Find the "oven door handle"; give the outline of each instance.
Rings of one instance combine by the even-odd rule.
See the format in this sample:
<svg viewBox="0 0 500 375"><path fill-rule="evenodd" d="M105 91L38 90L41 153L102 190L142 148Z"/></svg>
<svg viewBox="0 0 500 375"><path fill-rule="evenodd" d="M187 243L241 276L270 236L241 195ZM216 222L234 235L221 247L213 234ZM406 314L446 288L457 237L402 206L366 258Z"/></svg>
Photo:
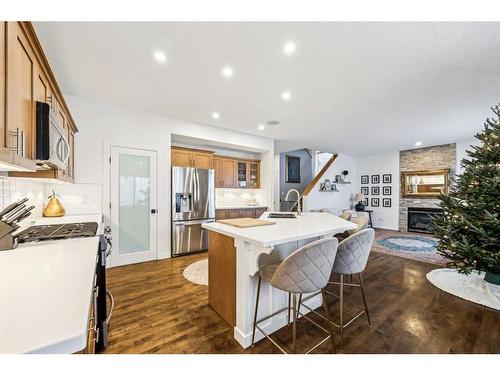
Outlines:
<svg viewBox="0 0 500 375"><path fill-rule="evenodd" d="M108 325L112 317L112 315L114 308L115 303L114 298L110 290L108 289L106 289L106 295L109 299L110 303L110 310L105 320L105 324Z"/></svg>
<svg viewBox="0 0 500 375"><path fill-rule="evenodd" d="M108 244L108 248L105 254L106 259L107 258L111 255L113 246L111 241L109 239L105 239L106 243Z"/></svg>

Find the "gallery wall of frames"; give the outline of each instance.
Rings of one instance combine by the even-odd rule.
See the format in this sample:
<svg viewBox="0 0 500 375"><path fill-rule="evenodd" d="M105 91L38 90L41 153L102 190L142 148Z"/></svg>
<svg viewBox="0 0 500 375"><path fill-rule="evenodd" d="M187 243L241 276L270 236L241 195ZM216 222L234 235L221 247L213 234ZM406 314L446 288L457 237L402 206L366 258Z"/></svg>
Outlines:
<svg viewBox="0 0 500 375"><path fill-rule="evenodd" d="M365 207L375 208L380 207L392 207L392 174L390 173L385 174L361 175L361 186L360 191L365 197L364 201L362 202Z"/></svg>

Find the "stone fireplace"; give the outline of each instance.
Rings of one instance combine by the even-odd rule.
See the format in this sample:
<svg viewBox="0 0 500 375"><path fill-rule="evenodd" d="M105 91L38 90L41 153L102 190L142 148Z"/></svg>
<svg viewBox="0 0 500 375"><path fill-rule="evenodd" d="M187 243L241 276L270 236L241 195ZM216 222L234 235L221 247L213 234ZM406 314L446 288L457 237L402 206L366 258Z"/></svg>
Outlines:
<svg viewBox="0 0 500 375"><path fill-rule="evenodd" d="M454 176L456 163L456 144L448 144L438 146L400 151L400 172L422 171L431 170L448 169L450 176ZM405 232L409 230L408 226L409 222L408 212L409 208L414 209L413 212L417 212L420 209L431 209L430 211L438 209L439 199L417 198L408 198L403 196L400 188L399 207L399 229ZM415 218L419 218L422 221L419 226L424 226L428 223L429 217L426 219L424 215L415 214Z"/></svg>

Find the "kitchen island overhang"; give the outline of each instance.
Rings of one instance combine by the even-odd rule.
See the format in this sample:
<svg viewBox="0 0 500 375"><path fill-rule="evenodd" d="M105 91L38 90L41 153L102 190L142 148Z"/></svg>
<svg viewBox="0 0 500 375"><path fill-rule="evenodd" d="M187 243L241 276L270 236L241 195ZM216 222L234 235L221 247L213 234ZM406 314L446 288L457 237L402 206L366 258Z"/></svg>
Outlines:
<svg viewBox="0 0 500 375"><path fill-rule="evenodd" d="M306 212L295 219L267 219L270 212L266 212L259 218L272 221L277 224L250 228L239 228L218 222L202 224L209 232L209 305L234 328L234 337L242 347L246 348L251 345L252 327L259 266L283 259L298 248L312 241L356 228L356 224L326 212ZM268 283L262 282L261 291L261 301L259 307L259 318L288 305L288 293L272 288ZM288 324L287 313L275 315L262 328L269 334ZM307 300L308 307L315 309L321 305L320 295ZM256 342L264 337L261 333L256 332Z"/></svg>

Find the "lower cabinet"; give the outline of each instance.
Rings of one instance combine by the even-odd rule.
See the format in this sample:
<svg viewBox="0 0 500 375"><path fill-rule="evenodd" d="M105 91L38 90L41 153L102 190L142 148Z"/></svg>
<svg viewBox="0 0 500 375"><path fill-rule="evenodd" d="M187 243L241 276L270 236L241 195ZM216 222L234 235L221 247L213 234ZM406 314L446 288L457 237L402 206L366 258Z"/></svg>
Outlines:
<svg viewBox="0 0 500 375"><path fill-rule="evenodd" d="M247 208L245 209L216 209L216 220L232 219L237 218L259 218L268 208Z"/></svg>

